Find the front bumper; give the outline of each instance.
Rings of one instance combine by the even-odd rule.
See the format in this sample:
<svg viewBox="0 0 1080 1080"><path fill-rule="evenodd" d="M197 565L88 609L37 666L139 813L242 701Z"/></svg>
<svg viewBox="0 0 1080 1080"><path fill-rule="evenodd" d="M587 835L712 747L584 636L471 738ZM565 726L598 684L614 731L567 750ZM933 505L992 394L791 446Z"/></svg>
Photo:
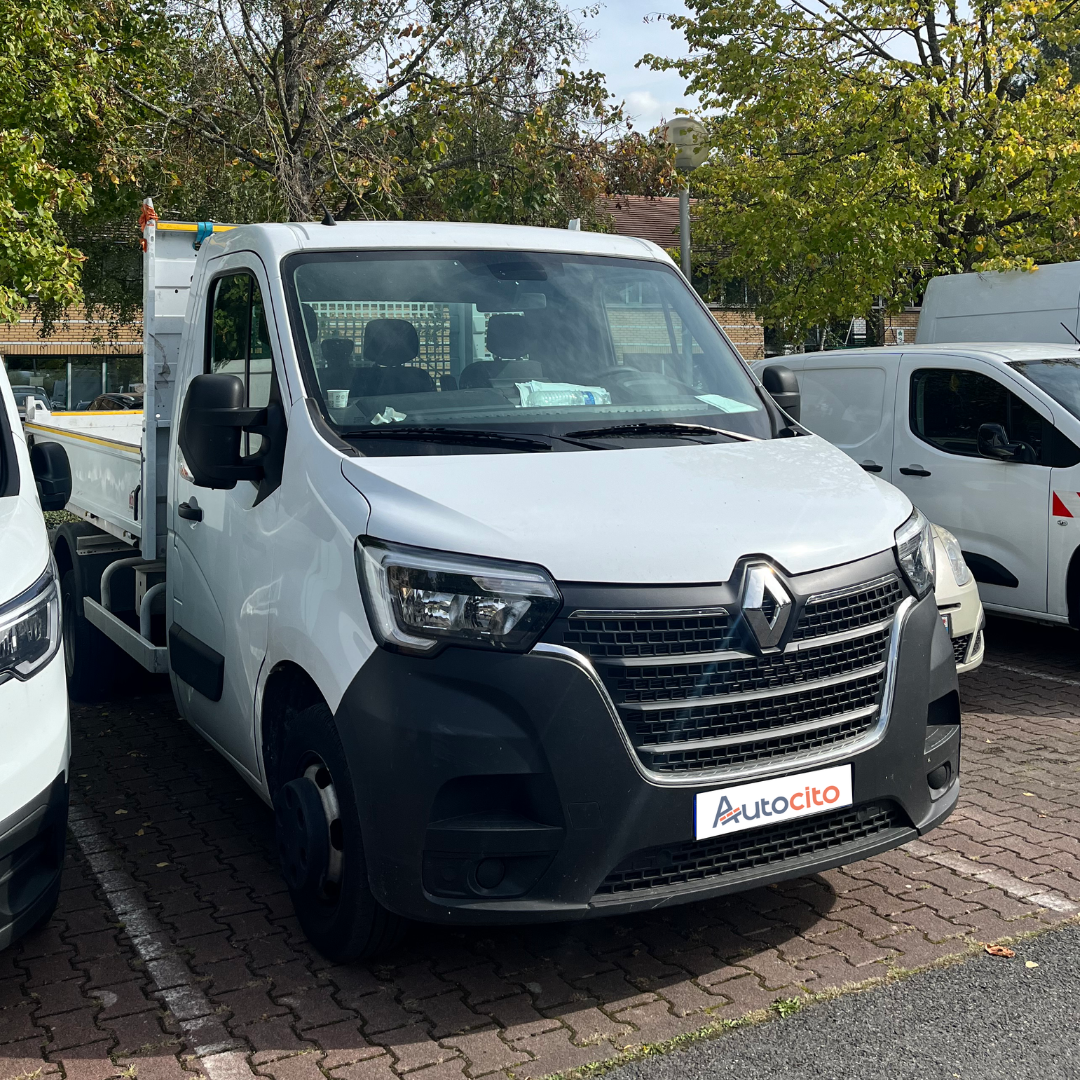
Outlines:
<svg viewBox="0 0 1080 1080"><path fill-rule="evenodd" d="M50 785L17 811L0 821L0 950L5 948L33 928L54 906L63 864L68 812L68 780L62 772Z"/></svg>
<svg viewBox="0 0 1080 1080"><path fill-rule="evenodd" d="M809 874L885 851L932 829L951 813L959 793L959 700L951 646L932 596L911 605L898 636L888 716L873 744L856 753L830 757L829 765L852 763L855 815L888 810L889 827L822 850L792 850L791 857L740 867L736 857L729 871L631 891L610 888L613 872L642 859L684 858L700 846L693 841L694 795L743 780L691 779L665 780L645 771L626 741L617 714L590 664L567 649L540 647L523 656L454 648L432 658L417 658L376 650L357 675L338 706L337 722L356 785L371 886L381 904L406 917L433 922L486 924L549 921L656 908ZM810 771L817 763L780 763L752 779Z"/></svg>

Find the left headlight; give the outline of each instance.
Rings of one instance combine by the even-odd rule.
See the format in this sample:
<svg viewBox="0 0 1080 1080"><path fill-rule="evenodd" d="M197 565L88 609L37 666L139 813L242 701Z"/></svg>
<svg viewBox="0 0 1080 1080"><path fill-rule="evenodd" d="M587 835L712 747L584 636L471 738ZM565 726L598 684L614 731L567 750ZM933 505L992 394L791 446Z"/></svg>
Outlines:
<svg viewBox="0 0 1080 1080"><path fill-rule="evenodd" d="M894 534L898 563L914 593L920 600L933 589L935 578L934 538L931 524L919 510L915 509L907 521Z"/></svg>
<svg viewBox="0 0 1080 1080"><path fill-rule="evenodd" d="M963 556L959 543L953 534L937 525L938 536L946 553L956 585L962 587L968 584L972 579L972 574Z"/></svg>
<svg viewBox="0 0 1080 1080"><path fill-rule="evenodd" d="M57 652L61 638L60 601L55 567L51 558L48 569L30 588L0 608L0 684L12 678L26 680L47 664Z"/></svg>
<svg viewBox="0 0 1080 1080"><path fill-rule="evenodd" d="M355 553L358 576L372 628L379 642L390 649L418 654L428 653L441 643L522 652L529 650L561 607L562 596L548 573L540 566L414 548L363 537L356 541Z"/></svg>

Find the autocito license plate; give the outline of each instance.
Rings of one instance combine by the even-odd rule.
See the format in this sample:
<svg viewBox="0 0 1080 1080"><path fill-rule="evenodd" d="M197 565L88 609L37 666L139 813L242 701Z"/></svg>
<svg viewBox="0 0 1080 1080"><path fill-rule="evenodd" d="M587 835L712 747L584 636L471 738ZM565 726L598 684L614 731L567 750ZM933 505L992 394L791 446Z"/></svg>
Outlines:
<svg viewBox="0 0 1080 1080"><path fill-rule="evenodd" d="M817 814L852 805L852 766L841 766L700 793L695 796L695 839L703 839Z"/></svg>

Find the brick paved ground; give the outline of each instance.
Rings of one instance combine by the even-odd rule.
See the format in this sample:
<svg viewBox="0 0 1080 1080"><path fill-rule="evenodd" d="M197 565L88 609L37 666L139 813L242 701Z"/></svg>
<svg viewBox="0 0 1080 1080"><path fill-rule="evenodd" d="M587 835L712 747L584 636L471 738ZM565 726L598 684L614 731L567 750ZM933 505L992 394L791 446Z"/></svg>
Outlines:
<svg viewBox="0 0 1080 1080"><path fill-rule="evenodd" d="M49 927L0 956L0 1080L54 1075L83 1080L126 1076L144 1080L248 1080L254 1073L272 1080L438 1080L486 1076L537 1077L609 1057L636 1043L654 1042L785 999L865 980L966 951L973 944L1054 926L1080 912L1080 635L999 622L992 627L990 659L982 671L961 681L965 712L962 806L943 828L900 851L829 873L726 899L640 916L521 931L417 928L395 954L372 966L331 967L303 941L274 863L270 814L214 752L177 720L168 696L75 710L73 834L60 909Z"/></svg>

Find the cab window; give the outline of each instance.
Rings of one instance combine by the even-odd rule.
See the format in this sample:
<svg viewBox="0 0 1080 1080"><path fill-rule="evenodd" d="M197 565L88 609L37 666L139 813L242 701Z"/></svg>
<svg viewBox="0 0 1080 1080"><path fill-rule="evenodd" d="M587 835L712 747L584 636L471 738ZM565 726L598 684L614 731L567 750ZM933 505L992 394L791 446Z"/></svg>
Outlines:
<svg viewBox="0 0 1080 1080"><path fill-rule="evenodd" d="M1030 444L1038 461L1044 463L1044 438L1047 425L1038 414L999 382L981 373L956 369L922 369L914 372L911 379L910 420L912 431L922 440L947 453L978 458L977 436L981 424L995 423L1003 426L1010 440Z"/></svg>
<svg viewBox="0 0 1080 1080"><path fill-rule="evenodd" d="M269 402L273 372L273 364L264 306L258 284L250 273L243 272L221 277L214 282L211 303L210 333L205 369L207 373L231 374L241 379L245 387L245 405L263 409ZM245 440L251 440L244 452L251 453L258 449L262 437L245 435Z"/></svg>

